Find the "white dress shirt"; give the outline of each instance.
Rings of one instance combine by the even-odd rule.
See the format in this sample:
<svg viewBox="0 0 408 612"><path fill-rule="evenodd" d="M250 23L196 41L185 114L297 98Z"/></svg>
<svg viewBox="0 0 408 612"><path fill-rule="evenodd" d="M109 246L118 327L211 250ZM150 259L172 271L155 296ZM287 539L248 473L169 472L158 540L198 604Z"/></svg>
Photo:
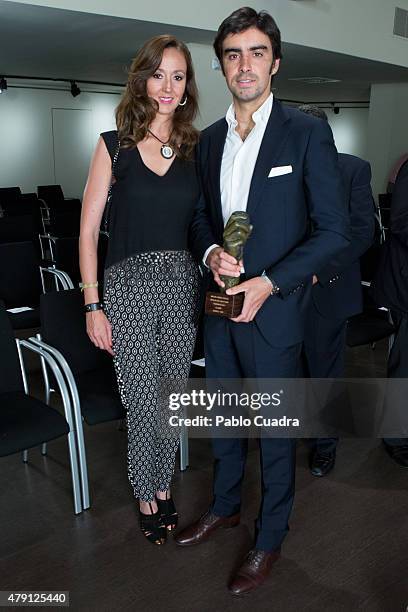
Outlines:
<svg viewBox="0 0 408 612"><path fill-rule="evenodd" d="M224 147L221 166L220 183L222 214L225 226L229 218L234 211L246 211L251 182L260 147L273 105L273 94L271 93L264 103L253 113L252 118L255 124L244 142L236 130L238 123L235 116L234 105L230 106L226 114L226 120L228 124L228 130ZM220 245L213 244L205 252L203 258L204 265L210 251L215 247Z"/></svg>

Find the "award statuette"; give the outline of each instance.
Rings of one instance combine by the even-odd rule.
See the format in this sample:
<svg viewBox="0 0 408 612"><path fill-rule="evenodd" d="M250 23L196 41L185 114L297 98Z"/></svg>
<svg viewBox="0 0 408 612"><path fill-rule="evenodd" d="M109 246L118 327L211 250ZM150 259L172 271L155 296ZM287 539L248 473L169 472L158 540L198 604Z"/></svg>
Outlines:
<svg viewBox="0 0 408 612"><path fill-rule="evenodd" d="M206 314L222 316L230 318L234 318L240 314L244 300L244 293L240 293L235 295L228 295L224 292L229 288L232 288L240 283L239 277L223 276L219 277L225 283L225 287L220 288L220 292L206 292L205 311ZM225 251L239 261L243 258L243 254L244 246L249 237L252 230L249 219L249 215L243 211L235 211L231 215L225 227L223 235L223 247Z"/></svg>

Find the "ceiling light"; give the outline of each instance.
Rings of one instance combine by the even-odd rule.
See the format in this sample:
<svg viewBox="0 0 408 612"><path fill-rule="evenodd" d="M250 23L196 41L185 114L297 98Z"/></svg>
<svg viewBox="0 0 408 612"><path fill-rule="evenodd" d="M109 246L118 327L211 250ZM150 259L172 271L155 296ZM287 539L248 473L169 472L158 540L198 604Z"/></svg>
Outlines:
<svg viewBox="0 0 408 612"><path fill-rule="evenodd" d="M3 77L1 77L0 80L0 94L6 91L7 89L7 82L5 78Z"/></svg>
<svg viewBox="0 0 408 612"><path fill-rule="evenodd" d="M73 97L74 97L78 96L81 92L80 88L78 86L75 81L71 81L71 93Z"/></svg>
<svg viewBox="0 0 408 612"><path fill-rule="evenodd" d="M317 76L313 76L311 77L296 77L288 78L289 81L296 81L305 83L310 84L314 84L318 85L323 84L337 83L341 81L339 79L324 77Z"/></svg>

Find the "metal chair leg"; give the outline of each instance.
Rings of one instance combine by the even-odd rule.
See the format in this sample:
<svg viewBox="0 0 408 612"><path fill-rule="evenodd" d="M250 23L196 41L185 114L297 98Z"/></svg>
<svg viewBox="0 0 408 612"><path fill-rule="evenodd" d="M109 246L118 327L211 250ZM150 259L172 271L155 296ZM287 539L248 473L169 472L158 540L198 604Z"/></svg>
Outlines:
<svg viewBox="0 0 408 612"><path fill-rule="evenodd" d="M82 417L77 418L77 413L73 413L76 418L76 426L77 442L79 461L80 470L82 487L82 491L83 509L85 510L90 507L90 502L89 487L87 465L85 446L84 438L82 421Z"/></svg>
<svg viewBox="0 0 408 612"><path fill-rule="evenodd" d="M81 513L83 508L80 482L75 429L71 406L70 396L61 371L57 363L53 357L41 347L41 343L33 337L31 340L17 340L17 347L20 359L20 364L23 375L23 381L25 378L25 370L20 347L22 346L38 354L43 357L53 373L59 388L64 408L65 418L69 427L69 432L67 436L69 451L71 473L73 490L74 504L74 510L75 514Z"/></svg>
<svg viewBox="0 0 408 612"><path fill-rule="evenodd" d="M74 377L70 368L62 353L53 347L45 343L38 337L29 338L31 342L40 347L54 358L64 373L72 402L73 415L76 434L77 447L79 460L79 467L81 479L82 497L82 506L84 510L90 508L90 502L89 487L85 446L83 430L82 417L80 407L80 401Z"/></svg>
<svg viewBox="0 0 408 612"><path fill-rule="evenodd" d="M68 435L68 441L70 461L72 480L73 491L74 499L74 510L75 514L81 513L83 508L82 507L81 492L79 470L78 462L76 444L75 433L72 429Z"/></svg>
<svg viewBox="0 0 408 612"><path fill-rule="evenodd" d="M180 450L179 448L180 456L180 470L185 471L189 464L189 448L188 431L185 425L182 425L180 433Z"/></svg>
<svg viewBox="0 0 408 612"><path fill-rule="evenodd" d="M46 363L44 357L40 354L40 360L42 371L45 389L45 402L48 406L50 402L50 397L51 391ZM41 447L41 453L44 457L47 453L47 443L43 443Z"/></svg>

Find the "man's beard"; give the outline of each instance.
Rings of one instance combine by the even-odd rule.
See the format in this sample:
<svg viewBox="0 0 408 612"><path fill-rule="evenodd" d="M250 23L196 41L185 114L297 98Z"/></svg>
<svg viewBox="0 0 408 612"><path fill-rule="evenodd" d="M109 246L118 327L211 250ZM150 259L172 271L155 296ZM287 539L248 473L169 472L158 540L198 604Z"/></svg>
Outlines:
<svg viewBox="0 0 408 612"><path fill-rule="evenodd" d="M237 83L234 88L232 94L238 99L242 101L251 101L255 100L261 96L264 92L260 88L258 83L256 83L255 87L250 89L241 89Z"/></svg>

